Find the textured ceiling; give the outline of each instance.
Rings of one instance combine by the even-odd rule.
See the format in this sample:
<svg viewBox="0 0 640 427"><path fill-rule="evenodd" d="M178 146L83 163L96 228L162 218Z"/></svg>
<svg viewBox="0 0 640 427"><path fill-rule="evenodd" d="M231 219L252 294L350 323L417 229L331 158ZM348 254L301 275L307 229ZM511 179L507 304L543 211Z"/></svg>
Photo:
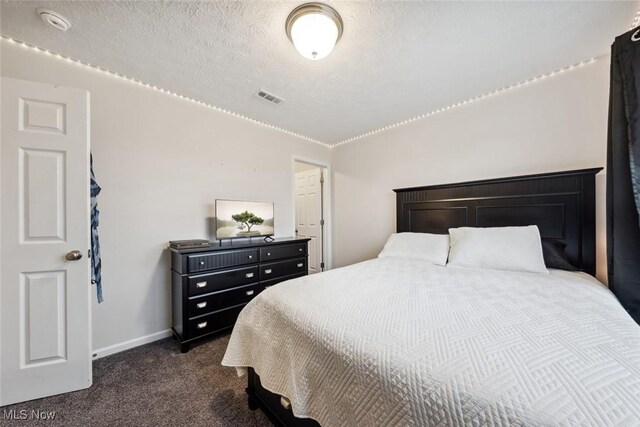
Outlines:
<svg viewBox="0 0 640 427"><path fill-rule="evenodd" d="M318 62L301 58L287 38L283 27L290 10L305 1L197 1L2 1L0 31L4 35L159 86L281 128L332 144L579 61L606 53L615 36L627 31L640 4L636 1L578 2L397 2L325 1L339 11L345 24L343 37L329 57ZM48 7L65 15L74 25L66 34L44 25L34 11L38 7ZM277 107L254 96L262 88L287 100Z"/></svg>

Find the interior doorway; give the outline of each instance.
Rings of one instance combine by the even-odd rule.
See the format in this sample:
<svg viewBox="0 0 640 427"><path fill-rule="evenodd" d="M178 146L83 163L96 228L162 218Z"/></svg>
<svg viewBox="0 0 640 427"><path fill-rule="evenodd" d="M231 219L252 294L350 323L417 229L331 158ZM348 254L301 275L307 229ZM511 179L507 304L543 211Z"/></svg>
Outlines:
<svg viewBox="0 0 640 427"><path fill-rule="evenodd" d="M294 188L295 224L295 237L306 237L310 239L308 247L308 260L309 274L314 274L327 270L330 266L329 259L330 249L329 251L328 215L330 211L330 202L329 197L330 193L328 165L306 160L294 159Z"/></svg>

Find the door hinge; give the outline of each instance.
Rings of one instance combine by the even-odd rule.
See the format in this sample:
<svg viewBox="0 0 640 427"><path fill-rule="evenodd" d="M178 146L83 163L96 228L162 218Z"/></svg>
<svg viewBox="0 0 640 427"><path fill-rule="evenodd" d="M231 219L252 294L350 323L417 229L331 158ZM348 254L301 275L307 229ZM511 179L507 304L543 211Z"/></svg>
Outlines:
<svg viewBox="0 0 640 427"><path fill-rule="evenodd" d="M323 261L320 265L322 270L323 269L325 268L325 265Z"/></svg>
<svg viewBox="0 0 640 427"><path fill-rule="evenodd" d="M91 254L91 249L88 249L88 258L90 259L92 255Z"/></svg>
<svg viewBox="0 0 640 427"><path fill-rule="evenodd" d="M320 220L320 225L323 226L325 225L325 220L323 219Z"/></svg>

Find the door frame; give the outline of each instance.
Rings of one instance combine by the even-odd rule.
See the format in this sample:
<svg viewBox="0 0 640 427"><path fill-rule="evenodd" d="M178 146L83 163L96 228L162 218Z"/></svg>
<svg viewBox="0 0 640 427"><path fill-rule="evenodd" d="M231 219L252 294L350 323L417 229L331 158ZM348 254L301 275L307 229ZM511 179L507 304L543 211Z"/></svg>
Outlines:
<svg viewBox="0 0 640 427"><path fill-rule="evenodd" d="M292 211L292 222L291 235L295 236L296 201L295 192L295 166L296 162L309 164L326 170L325 181L323 187L323 217L325 221L324 235L325 239L324 244L324 249L325 271L329 270L333 268L333 232L332 209L332 171L330 163L299 155L292 155L291 168L291 189Z"/></svg>

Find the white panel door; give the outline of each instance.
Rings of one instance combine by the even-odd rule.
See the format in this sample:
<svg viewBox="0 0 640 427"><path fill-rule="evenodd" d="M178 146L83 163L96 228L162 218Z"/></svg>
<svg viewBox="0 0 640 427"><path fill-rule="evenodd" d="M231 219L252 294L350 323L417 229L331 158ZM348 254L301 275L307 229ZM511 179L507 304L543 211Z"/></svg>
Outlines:
<svg viewBox="0 0 640 427"><path fill-rule="evenodd" d="M311 239L308 246L309 254L308 260L309 274L316 273L321 271L322 254L321 217L321 168L317 168L309 170L295 173L296 215L296 228L298 237L307 237Z"/></svg>
<svg viewBox="0 0 640 427"><path fill-rule="evenodd" d="M84 91L25 81L2 78L1 85L1 226L0 305L0 406L90 387L92 382L91 359L89 242L89 93Z"/></svg>

